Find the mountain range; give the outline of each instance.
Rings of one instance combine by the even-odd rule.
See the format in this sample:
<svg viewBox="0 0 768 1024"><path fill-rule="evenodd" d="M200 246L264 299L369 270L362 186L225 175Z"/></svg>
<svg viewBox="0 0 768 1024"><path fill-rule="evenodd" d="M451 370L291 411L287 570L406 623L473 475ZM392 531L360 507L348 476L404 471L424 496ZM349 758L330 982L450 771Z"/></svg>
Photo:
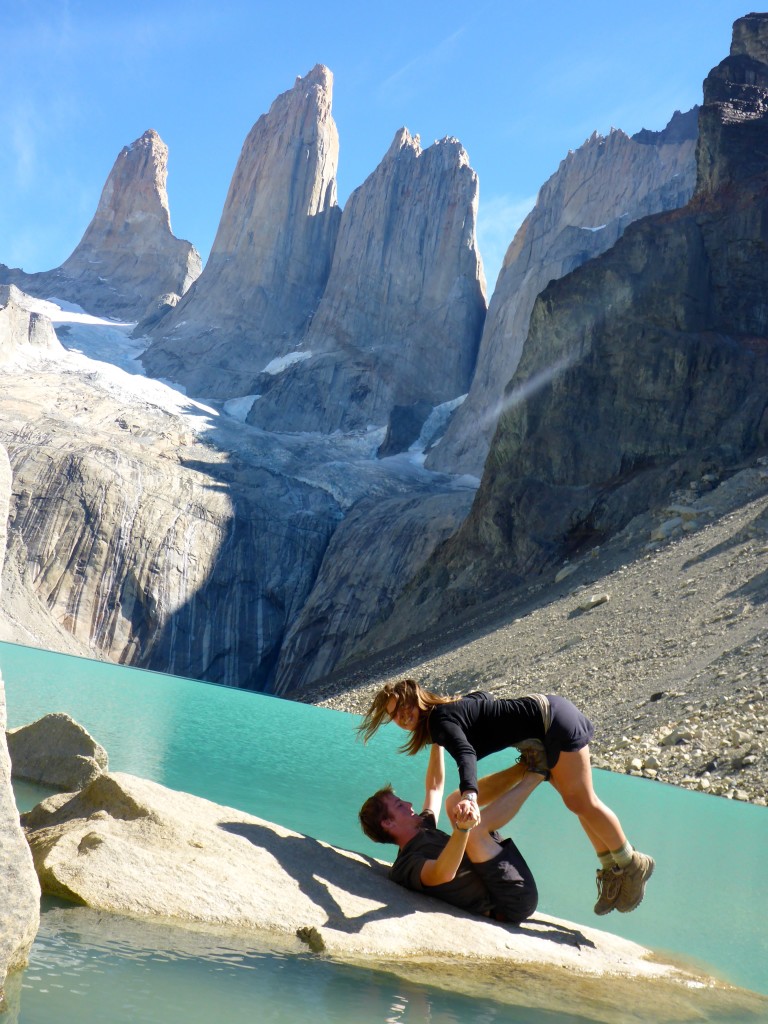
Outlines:
<svg viewBox="0 0 768 1024"><path fill-rule="evenodd" d="M665 131L593 136L562 161L511 244L489 303L475 232L479 182L459 141L450 137L423 149L418 137L400 128L378 166L340 210L336 196L338 136L332 115L332 74L320 64L275 101L246 137L209 260L203 270L194 246L172 235L165 186L167 149L152 130L120 153L83 240L61 267L38 275L0 266L1 442L8 451L12 475L3 595L4 637L234 685L293 695L357 659L405 642L498 593L509 595L606 539L712 467L724 473L765 446L765 187L768 93L768 15L750 15L736 22L730 55L707 77L700 109L673 115ZM74 302L92 317L68 317Z"/></svg>

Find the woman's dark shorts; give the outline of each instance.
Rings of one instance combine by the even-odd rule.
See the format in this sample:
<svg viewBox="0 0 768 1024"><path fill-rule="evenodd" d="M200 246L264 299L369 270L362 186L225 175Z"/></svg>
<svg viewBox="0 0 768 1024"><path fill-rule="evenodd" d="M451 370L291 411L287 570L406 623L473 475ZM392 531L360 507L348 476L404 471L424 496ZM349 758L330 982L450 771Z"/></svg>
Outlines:
<svg viewBox="0 0 768 1024"><path fill-rule="evenodd" d="M543 739L549 767L553 767L557 762L561 752L573 752L581 749L590 743L594 734L594 727L591 721L568 699L555 695L547 695L552 714L550 727Z"/></svg>

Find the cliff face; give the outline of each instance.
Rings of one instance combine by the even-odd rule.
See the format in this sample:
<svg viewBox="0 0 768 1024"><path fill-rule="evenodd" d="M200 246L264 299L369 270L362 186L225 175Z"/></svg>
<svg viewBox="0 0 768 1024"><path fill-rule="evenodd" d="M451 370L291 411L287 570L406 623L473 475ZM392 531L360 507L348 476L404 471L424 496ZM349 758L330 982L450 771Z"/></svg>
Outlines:
<svg viewBox="0 0 768 1024"><path fill-rule="evenodd" d="M45 298L52 296L79 304L91 312L107 316L137 319L162 296L179 298L200 273L201 257L190 243L172 235L166 187L168 150L157 133L150 130L120 153L106 182L95 214L80 243L60 268L39 274L31 274L0 267L0 280L15 284L30 294Z"/></svg>
<svg viewBox="0 0 768 1024"><path fill-rule="evenodd" d="M503 391L520 361L535 300L544 287L612 246L630 223L644 216L684 205L691 197L696 179L696 110L683 115L676 113L665 130L658 133L644 131L633 137L614 129L606 138L595 134L577 150L569 154L541 189L535 205L509 247L490 304L477 359L477 367L467 399L456 412L440 444L427 456L429 468L480 475L502 408Z"/></svg>
<svg viewBox="0 0 768 1024"><path fill-rule="evenodd" d="M248 421L269 429L330 431L365 429L369 424L386 425L394 406L435 406L466 392L472 376L485 310L484 279L475 236L478 182L466 153L456 139L445 139L422 151L418 138L401 129L378 167L351 196L343 212L331 273L321 301L300 346L300 357L273 373L261 375L254 389L262 395L253 407Z"/></svg>
<svg viewBox="0 0 768 1024"><path fill-rule="evenodd" d="M422 151L417 139L401 130L380 165L339 214L334 192L336 134L330 114L330 74L317 67L258 121L243 149L209 267L178 306L161 321L146 363L202 393L262 392L245 426L198 407L196 418L212 417L206 433L175 405L103 381L99 370L75 369L46 324L20 312L13 288L0 315L4 386L0 401L0 442L8 445L15 475L3 603L20 631L46 630L46 645L235 685L289 692L330 672L371 644L399 639L605 535L712 457L726 464L763 442L764 334L763 181L765 75L760 20L744 20L736 52L709 77L703 111L699 191L689 207L624 226L625 207L682 202L694 143L684 117L675 117L665 133L595 138L565 162L511 249L502 277L517 288L493 298L494 321L505 340L519 309L540 289L542 275L563 276L543 292L530 317L530 331L507 395L499 389L511 351L486 334L477 399L509 401L480 492L462 529L471 494L400 459L372 459L383 432L364 429L389 422L386 454L402 451L432 406L467 389L484 312L482 270L474 239L477 180L459 143L449 139ZM331 433L323 439L279 436L260 428ZM617 236L615 247L573 271L572 264Z"/></svg>
<svg viewBox="0 0 768 1024"><path fill-rule="evenodd" d="M10 640L252 689L271 690L280 671L280 689L291 688L313 674L311 651L284 640L305 610L298 636L312 635L323 652L316 669L331 667L344 647L333 632L339 622L349 626L350 643L404 584L420 560L459 523L456 515L435 516L437 479L404 462L400 469L375 461L370 440L295 438L288 443L193 403L166 386L63 350L46 318L25 312L23 295L12 288L15 300L1 351L8 352L0 395L0 444L8 448L13 477L8 512L7 554L0 605L0 637ZM362 508L345 536L370 545L394 524L381 515L408 494L408 517L414 533L407 552L395 543L367 553L342 546L345 559L326 558L328 545L341 520L360 499L369 496L367 533ZM373 577L352 596L345 585L351 559L360 580L367 560ZM28 343L33 324L56 344L46 349ZM448 492L442 505L455 509L452 485L442 482ZM336 610L324 622L329 604Z"/></svg>
<svg viewBox="0 0 768 1024"><path fill-rule="evenodd" d="M336 174L338 159L338 134L332 115L332 73L320 64L274 101L268 113L260 117L247 136L231 183L218 230L205 270L183 301L151 330L154 341L143 358L149 373L179 381L194 393L222 397L250 394L255 377L269 361L292 350L317 307L329 273L341 213L336 201Z"/></svg>
<svg viewBox="0 0 768 1024"><path fill-rule="evenodd" d="M19 817L11 784L11 765L6 738L7 719L4 683L0 675L0 1013L7 1008L4 989L8 973L26 966L28 955L38 929L40 890L29 848L19 823ZM11 490L11 470L6 450L0 446L0 566L4 558L7 519Z"/></svg>
<svg viewBox="0 0 768 1024"><path fill-rule="evenodd" d="M430 621L557 564L577 550L610 534L714 463L727 468L768 444L768 319L764 299L768 285L764 224L768 208L768 66L764 44L768 15L751 15L736 22L734 51L707 78L700 118L700 176L695 197L684 209L648 218L629 227L613 249L549 286L536 303L520 365L505 394L509 407L498 428L479 492L468 520L411 585L379 640L387 643L411 632L415 608Z"/></svg>
<svg viewBox="0 0 768 1024"><path fill-rule="evenodd" d="M388 615L401 591L435 548L455 532L469 511L474 491L456 488L440 494L412 493L406 497L370 498L357 503L334 532L313 587L299 614L286 633L276 673L275 693L294 695L308 685L332 673L337 666L355 655L358 646L374 625Z"/></svg>
<svg viewBox="0 0 768 1024"><path fill-rule="evenodd" d="M268 687L285 630L304 602L341 511L328 489L299 478L310 474L291 470L287 454L266 440L254 454L247 443L239 450L235 423L213 419L201 436L198 432L202 409L190 419L184 413L186 399L174 407L172 392L161 385L54 349L43 359L26 344L27 330L22 322L16 359L4 366L0 414L0 442L7 447L13 476L2 604L6 616L2 637L97 657L238 686Z"/></svg>

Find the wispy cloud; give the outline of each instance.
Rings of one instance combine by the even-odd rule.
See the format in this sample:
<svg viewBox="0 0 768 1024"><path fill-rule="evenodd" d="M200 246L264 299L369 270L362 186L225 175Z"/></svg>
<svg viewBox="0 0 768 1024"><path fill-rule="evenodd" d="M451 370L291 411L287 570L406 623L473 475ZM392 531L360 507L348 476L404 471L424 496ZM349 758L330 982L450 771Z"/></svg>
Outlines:
<svg viewBox="0 0 768 1024"><path fill-rule="evenodd" d="M536 195L521 198L509 195L500 195L484 200L481 195L478 212L478 223L477 227L478 243L483 260L489 292L492 290L502 265L505 254L519 227L536 202Z"/></svg>
<svg viewBox="0 0 768 1024"><path fill-rule="evenodd" d="M6 118L6 137L9 143L10 156L13 177L16 185L20 190L26 190L35 180L37 169L37 151L36 142L39 136L40 126L33 110L27 103L23 107L9 111Z"/></svg>
<svg viewBox="0 0 768 1024"><path fill-rule="evenodd" d="M423 83L425 79L433 75L453 56L458 42L466 30L464 25L430 48L416 55L382 81L378 89L379 97L388 100L401 100L407 97Z"/></svg>

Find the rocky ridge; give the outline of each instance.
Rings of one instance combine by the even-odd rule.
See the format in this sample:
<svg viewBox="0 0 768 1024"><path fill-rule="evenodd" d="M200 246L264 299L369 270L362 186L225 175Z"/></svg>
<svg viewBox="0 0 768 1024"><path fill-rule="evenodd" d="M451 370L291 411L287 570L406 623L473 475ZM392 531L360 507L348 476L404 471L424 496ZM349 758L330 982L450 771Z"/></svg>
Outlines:
<svg viewBox="0 0 768 1024"><path fill-rule="evenodd" d="M94 313L118 318L139 319L159 303L174 304L201 272L201 257L191 243L177 238L172 234L166 186L168 149L156 131L150 129L119 154L104 186L96 212L81 241L61 267L43 273L29 274L0 265L0 281L17 285L21 290L41 298L53 297L82 305Z"/></svg>
<svg viewBox="0 0 768 1024"><path fill-rule="evenodd" d="M387 424L394 407L423 408L422 423L430 409L468 391L485 314L485 281L475 235L479 181L457 139L444 139L423 150L418 137L401 128L375 172L350 197L343 211L330 274L321 299L291 362L259 377L254 386L260 397L254 402L247 421L268 429L286 430L347 431Z"/></svg>
<svg viewBox="0 0 768 1024"><path fill-rule="evenodd" d="M548 287L536 302L520 365L507 389L508 410L501 419L479 491L467 520L408 586L378 638L389 645L409 635L418 616L434 621L460 613L483 597L512 588L612 536L638 514L669 501L670 493L700 479L711 468L736 468L768 447L768 418L765 398L768 370L764 302L767 268L763 257L763 213L768 202L764 174L757 173L710 192L702 185L687 207L634 222L611 249ZM753 137L756 123L766 130L765 100L768 95L768 65L763 65L763 78L756 78L754 60L746 70L742 58L726 58L717 71L717 79L732 74L740 127ZM732 160L730 133L716 134L727 148L719 160L724 168ZM713 115L707 102L701 109L702 134L707 132ZM750 79L748 110L742 103L744 76ZM703 136L701 147L713 153L712 132Z"/></svg>
<svg viewBox="0 0 768 1024"><path fill-rule="evenodd" d="M457 410L442 440L428 455L427 465L438 470L472 473L480 476L503 405L504 389L519 364L535 300L546 285L612 247L630 223L644 216L686 205L696 184L697 107L684 114L676 112L663 132L643 131L632 137L613 129L606 138L595 133L577 150L569 153L553 176L542 186L535 205L510 244L489 307L471 388L464 403Z"/></svg>
<svg viewBox="0 0 768 1024"><path fill-rule="evenodd" d="M23 293L14 285L0 285L0 366L5 367L18 362L26 363L38 356L53 356L63 351L49 318L29 311L25 306Z"/></svg>
<svg viewBox="0 0 768 1024"><path fill-rule="evenodd" d="M381 533L397 528L396 516L385 523L380 511L405 498L418 542L409 549L381 548L376 577L348 603L338 598L335 621L349 621L352 609L367 623L384 597L391 602L425 555L455 527L471 492L402 460L384 464L372 457L380 437L286 439L245 426L219 409L197 405L164 385L64 350L60 345L40 356L26 343L31 324L44 324L55 342L50 322L20 307L14 317L13 360L5 366L0 401L0 435L11 456L13 479L0 629L2 638L248 688L270 690L279 671L290 681L292 653L284 637L305 607L310 592L328 595L324 577L339 568L326 557L330 537L357 502L367 498ZM87 330L102 331L102 326L72 328L76 346L88 344ZM435 517L433 499L442 494L445 517Z"/></svg>
<svg viewBox="0 0 768 1024"><path fill-rule="evenodd" d="M341 215L336 196L339 137L331 112L333 76L327 68L319 64L274 101L268 113L259 118L246 139L232 179L213 246L203 273L183 301L151 328L152 343L142 358L149 373L182 383L192 393L210 398L252 394L254 378L270 361L292 351L316 309L328 277Z"/></svg>

